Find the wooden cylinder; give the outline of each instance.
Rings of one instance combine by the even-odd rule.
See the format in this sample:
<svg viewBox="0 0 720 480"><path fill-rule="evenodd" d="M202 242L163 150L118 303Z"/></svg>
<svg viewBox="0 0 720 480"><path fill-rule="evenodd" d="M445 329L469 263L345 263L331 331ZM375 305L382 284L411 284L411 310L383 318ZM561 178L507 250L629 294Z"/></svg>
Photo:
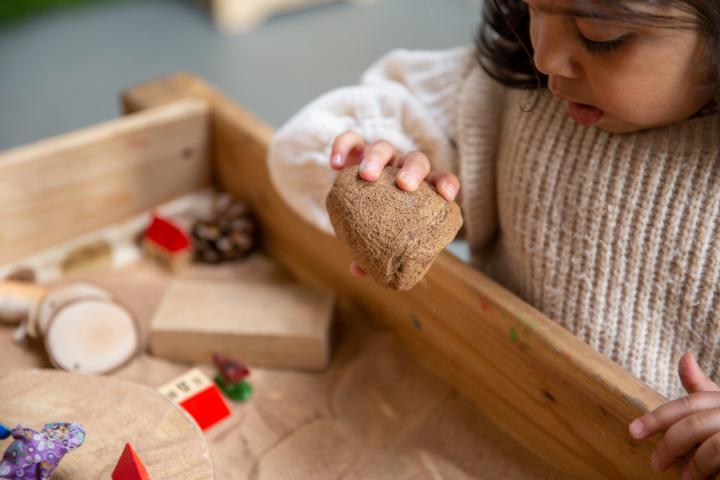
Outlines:
<svg viewBox="0 0 720 480"><path fill-rule="evenodd" d="M8 280L0 281L0 323L16 324L33 317L42 299L47 293L47 288L36 284Z"/></svg>
<svg viewBox="0 0 720 480"><path fill-rule="evenodd" d="M126 308L118 304L107 290L89 282L75 282L50 288L34 284L7 280L0 282L0 320L6 323L24 322L24 330L31 338L38 339L42 338L51 361L56 367L83 373L107 373L125 364L137 354L140 343L140 331L136 320Z"/></svg>

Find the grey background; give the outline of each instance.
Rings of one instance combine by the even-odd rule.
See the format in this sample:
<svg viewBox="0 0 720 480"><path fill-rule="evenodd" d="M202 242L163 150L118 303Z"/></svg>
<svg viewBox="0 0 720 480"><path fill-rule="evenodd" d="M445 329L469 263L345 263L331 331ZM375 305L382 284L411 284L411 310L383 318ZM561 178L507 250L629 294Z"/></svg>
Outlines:
<svg viewBox="0 0 720 480"><path fill-rule="evenodd" d="M123 88L160 75L181 71L196 72L238 102L277 127L311 99L335 87L355 83L363 70L381 55L393 48L430 49L444 48L471 42L480 14L480 0L381 0L363 6L340 2L275 16L256 30L230 37L217 32L208 13L200 4L187 0L117 0L54 11L0 27L0 151L118 116L117 94Z"/></svg>

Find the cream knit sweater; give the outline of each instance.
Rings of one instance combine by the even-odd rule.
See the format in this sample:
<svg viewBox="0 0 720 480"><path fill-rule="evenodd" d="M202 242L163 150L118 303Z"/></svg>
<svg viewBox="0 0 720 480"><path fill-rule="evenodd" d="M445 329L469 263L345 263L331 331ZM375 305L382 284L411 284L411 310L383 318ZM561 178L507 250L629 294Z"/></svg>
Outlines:
<svg viewBox="0 0 720 480"><path fill-rule="evenodd" d="M369 69L358 86L331 91L306 107L277 132L271 145L269 160L273 182L289 203L307 220L330 233L323 200L336 174L328 166L329 145L335 136L352 128L370 141L386 139L403 151L423 150L437 168L452 170L459 175L467 238L475 255L487 254L486 270L499 282L664 395L673 398L684 394L675 369L682 352L693 351L701 367L716 381L720 373L720 115L710 114L667 127L622 136L580 126L565 115L563 102L540 90L536 106L527 114L519 106L531 103L533 93L506 89L490 79L476 64L471 48L435 52L393 51Z"/></svg>

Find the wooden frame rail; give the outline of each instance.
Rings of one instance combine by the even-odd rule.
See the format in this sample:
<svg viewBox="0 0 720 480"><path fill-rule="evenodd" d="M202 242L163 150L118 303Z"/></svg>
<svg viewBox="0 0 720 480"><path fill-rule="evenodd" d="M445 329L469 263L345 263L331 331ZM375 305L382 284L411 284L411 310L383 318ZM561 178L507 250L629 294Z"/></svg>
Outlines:
<svg viewBox="0 0 720 480"><path fill-rule="evenodd" d="M178 74L131 88L122 95L123 108L128 114L192 96L206 100L211 106L211 148L217 182L232 193L252 203L260 217L266 250L303 281L332 287L392 328L423 363L467 395L491 418L526 447L571 476L584 479L614 479L678 478L677 469L661 474L651 471L649 457L655 441L636 443L628 434L627 425L632 419L665 401L660 395L527 304L463 262L445 253L437 260L423 283L406 293L382 289L368 280L357 280L348 275L349 256L338 241L301 221L273 189L265 163L266 151L273 129L237 106L207 84L188 74Z"/></svg>
<svg viewBox="0 0 720 480"><path fill-rule="evenodd" d="M208 104L200 99L187 99L163 107L10 150L0 155L0 266L96 229L128 218L173 198L209 185L211 176L208 149Z"/></svg>

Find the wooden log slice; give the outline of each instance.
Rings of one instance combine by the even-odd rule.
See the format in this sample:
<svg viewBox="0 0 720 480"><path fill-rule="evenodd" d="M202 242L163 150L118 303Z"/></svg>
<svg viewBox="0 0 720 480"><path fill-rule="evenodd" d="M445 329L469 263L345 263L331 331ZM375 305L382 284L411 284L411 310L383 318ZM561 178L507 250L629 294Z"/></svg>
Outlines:
<svg viewBox="0 0 720 480"><path fill-rule="evenodd" d="M53 365L59 368L80 373L106 373L114 370L125 364L137 354L140 341L139 329L137 323L128 310L109 300L97 298L84 298L66 303L51 317L44 333L44 340L47 353Z"/></svg>
<svg viewBox="0 0 720 480"><path fill-rule="evenodd" d="M0 323L14 324L19 323L35 316L40 301L46 293L46 288L34 284L9 280L0 281Z"/></svg>
<svg viewBox="0 0 720 480"><path fill-rule="evenodd" d="M62 285L48 290L47 294L43 297L38 308L36 317L29 322L28 328L28 332L31 337L36 338L44 335L49 325L51 319L59 309L69 302L83 298L94 298L110 300L112 295L106 290L98 286L88 282L73 282L66 285Z"/></svg>
<svg viewBox="0 0 720 480"><path fill-rule="evenodd" d="M111 378L46 370L0 371L0 421L13 426L20 423L39 431L45 423L57 421L73 421L82 424L87 434L84 445L65 456L52 480L108 480L126 443L130 442L144 464L152 480L214 480L214 471L205 437L193 421L181 410L155 390L141 385ZM4 450L11 442L12 438L0 441L0 451Z"/></svg>

